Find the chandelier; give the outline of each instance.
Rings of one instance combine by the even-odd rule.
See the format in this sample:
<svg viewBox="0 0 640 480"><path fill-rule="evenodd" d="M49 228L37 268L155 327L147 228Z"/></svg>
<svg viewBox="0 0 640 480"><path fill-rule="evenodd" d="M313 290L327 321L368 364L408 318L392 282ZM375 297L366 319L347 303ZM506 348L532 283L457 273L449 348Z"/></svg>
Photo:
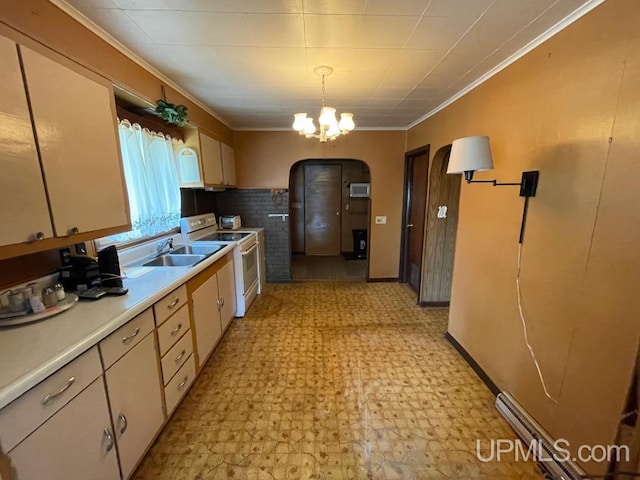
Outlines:
<svg viewBox="0 0 640 480"><path fill-rule="evenodd" d="M318 139L322 142L333 141L340 135L347 135L355 126L352 113L341 113L339 123L336 117L336 108L325 106L325 77L333 74L333 67L321 65L315 68L314 73L322 76L322 106L318 120L319 126L319 133L316 133L316 127L312 117L307 117L307 113L298 113L294 114L293 129L307 138L314 138Z"/></svg>

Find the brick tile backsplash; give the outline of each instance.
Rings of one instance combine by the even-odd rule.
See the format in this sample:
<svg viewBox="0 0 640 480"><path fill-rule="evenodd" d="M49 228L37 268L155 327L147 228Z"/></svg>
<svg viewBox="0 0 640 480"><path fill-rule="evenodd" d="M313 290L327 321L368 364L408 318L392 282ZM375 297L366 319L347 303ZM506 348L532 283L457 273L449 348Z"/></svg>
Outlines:
<svg viewBox="0 0 640 480"><path fill-rule="evenodd" d="M283 213L289 214L289 193L273 194L271 190L266 189L236 190L229 189L223 192L212 193L215 197L214 213L218 216L236 214L241 215L243 227L263 227L265 231L266 257L266 278L268 282L291 282L291 261L289 227L289 216L283 222L282 217L269 217L269 214Z"/></svg>

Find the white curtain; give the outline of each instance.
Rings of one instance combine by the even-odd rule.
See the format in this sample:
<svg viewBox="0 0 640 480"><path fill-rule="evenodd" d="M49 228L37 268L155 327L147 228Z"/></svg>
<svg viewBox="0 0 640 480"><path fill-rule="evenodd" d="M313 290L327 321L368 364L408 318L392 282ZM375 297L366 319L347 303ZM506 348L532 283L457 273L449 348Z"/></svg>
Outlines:
<svg viewBox="0 0 640 480"><path fill-rule="evenodd" d="M125 177L127 186L131 213L132 231L112 236L110 240L121 242L161 234L179 226L181 206L179 185L173 146L176 141L162 134L151 132L137 124L132 124L127 120L122 120L119 124L119 133Z"/></svg>

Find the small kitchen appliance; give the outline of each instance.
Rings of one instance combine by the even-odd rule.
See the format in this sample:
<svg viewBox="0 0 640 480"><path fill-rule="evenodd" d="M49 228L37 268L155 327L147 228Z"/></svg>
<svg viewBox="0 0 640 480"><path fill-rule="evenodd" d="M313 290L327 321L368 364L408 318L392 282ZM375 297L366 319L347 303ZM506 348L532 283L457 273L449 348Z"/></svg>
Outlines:
<svg viewBox="0 0 640 480"><path fill-rule="evenodd" d="M238 215L223 215L219 217L219 228L227 230L227 229L236 230L241 228L241 217Z"/></svg>

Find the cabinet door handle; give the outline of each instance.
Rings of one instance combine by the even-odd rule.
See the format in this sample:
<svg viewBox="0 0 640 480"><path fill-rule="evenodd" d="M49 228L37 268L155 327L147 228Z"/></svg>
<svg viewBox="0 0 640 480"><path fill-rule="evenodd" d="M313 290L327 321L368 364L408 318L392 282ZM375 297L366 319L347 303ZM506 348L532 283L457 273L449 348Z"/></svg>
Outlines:
<svg viewBox="0 0 640 480"><path fill-rule="evenodd" d="M225 301L223 297L220 297L220 303L221 307L223 307L225 303Z"/></svg>
<svg viewBox="0 0 640 480"><path fill-rule="evenodd" d="M120 431L120 434L123 434L126 430L128 426L128 422L125 415L122 413L121 412L118 416L118 420L122 425L119 431Z"/></svg>
<svg viewBox="0 0 640 480"><path fill-rule="evenodd" d="M176 328L175 328L169 333L173 336L175 336L180 330L182 328L182 324L180 323L179 323Z"/></svg>
<svg viewBox="0 0 640 480"><path fill-rule="evenodd" d="M185 376L183 380L177 387L178 391L180 391L184 388L188 381L189 377L187 376Z"/></svg>
<svg viewBox="0 0 640 480"><path fill-rule="evenodd" d="M56 392L51 394L46 395L42 400L40 404L45 405L57 397L63 394L66 390L70 388L75 381L76 380L74 376L73 376L68 379L66 384Z"/></svg>
<svg viewBox="0 0 640 480"><path fill-rule="evenodd" d="M103 438L107 440L106 451L106 452L110 452L113 448L114 446L114 442L113 437L111 433L108 428L104 428L103 433Z"/></svg>
<svg viewBox="0 0 640 480"><path fill-rule="evenodd" d="M167 306L167 308L172 309L179 303L180 299L181 298L177 297L176 298L172 303Z"/></svg>
<svg viewBox="0 0 640 480"><path fill-rule="evenodd" d="M139 328L136 328L134 332L131 335L123 337L122 340L123 343L127 343L129 342L139 334L140 330Z"/></svg>
<svg viewBox="0 0 640 480"><path fill-rule="evenodd" d="M177 363L183 358L186 353L186 351L184 348L179 355L175 358L175 362Z"/></svg>
<svg viewBox="0 0 640 480"><path fill-rule="evenodd" d="M217 311L220 311L221 307L220 299L219 297L216 301L217 307Z"/></svg>
<svg viewBox="0 0 640 480"><path fill-rule="evenodd" d="M36 232L33 236L34 240L39 241L44 240L45 236L43 232Z"/></svg>
<svg viewBox="0 0 640 480"><path fill-rule="evenodd" d="M77 227L73 227L69 230L69 234L72 235L77 235L79 232L79 228Z"/></svg>

